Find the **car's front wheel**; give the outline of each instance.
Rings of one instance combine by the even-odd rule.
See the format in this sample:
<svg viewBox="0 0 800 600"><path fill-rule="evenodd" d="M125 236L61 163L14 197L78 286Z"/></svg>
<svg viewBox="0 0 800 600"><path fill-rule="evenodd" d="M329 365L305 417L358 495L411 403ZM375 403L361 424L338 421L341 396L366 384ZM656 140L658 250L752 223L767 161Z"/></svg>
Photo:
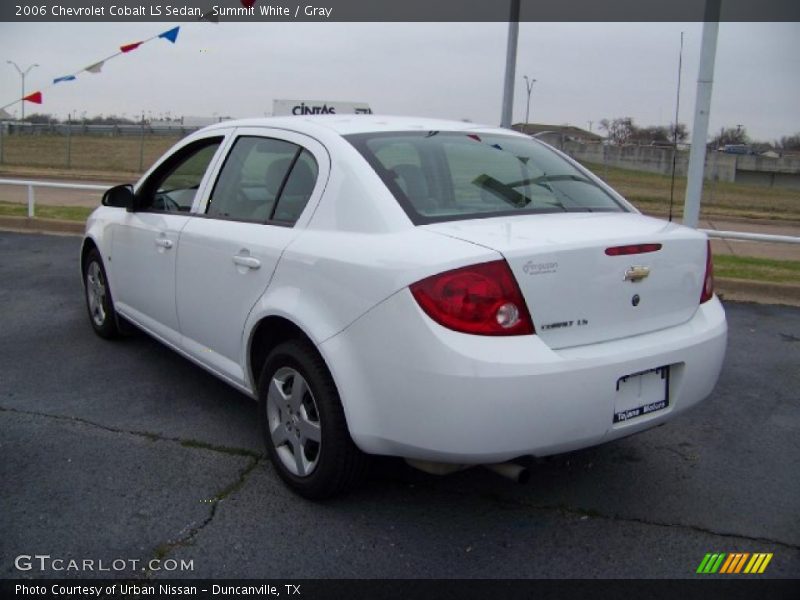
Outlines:
<svg viewBox="0 0 800 600"><path fill-rule="evenodd" d="M343 410L335 384L321 356L309 343L293 340L276 347L270 354L264 364L259 381L259 400L261 425L267 451L280 477L297 493L310 499L322 499L344 491L357 483L366 471L368 458L355 445L350 437Z"/></svg>
<svg viewBox="0 0 800 600"><path fill-rule="evenodd" d="M120 332L118 327L111 294L101 256L97 249L92 249L87 256L84 266L84 283L87 308L91 324L96 333L104 338L110 339L118 336Z"/></svg>

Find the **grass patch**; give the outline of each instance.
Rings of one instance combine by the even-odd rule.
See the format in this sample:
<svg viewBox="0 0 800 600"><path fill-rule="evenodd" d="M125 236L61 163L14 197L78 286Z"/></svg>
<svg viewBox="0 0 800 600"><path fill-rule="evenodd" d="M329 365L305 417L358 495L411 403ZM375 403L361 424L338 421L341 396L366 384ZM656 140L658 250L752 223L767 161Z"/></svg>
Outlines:
<svg viewBox="0 0 800 600"><path fill-rule="evenodd" d="M788 188L772 188L725 182L705 180L703 187L701 202L701 216L706 218L721 217L737 217L761 219L800 220L800 191ZM664 214L668 213L671 184L671 176L614 167L605 168L601 163L583 163L586 167L605 179L609 184L644 212ZM678 217L682 216L687 177L676 176L675 180L673 214Z"/></svg>
<svg viewBox="0 0 800 600"><path fill-rule="evenodd" d="M13 166L60 168L67 169L67 151L69 145L69 168L79 170L137 172L146 169L175 143L179 140L180 136L161 136L147 135L143 138L135 136L74 135L70 137L63 135L3 135L3 164Z"/></svg>
<svg viewBox="0 0 800 600"><path fill-rule="evenodd" d="M714 274L718 277L778 283L789 283L800 284L800 261L759 258L716 254L714 258Z"/></svg>
<svg viewBox="0 0 800 600"><path fill-rule="evenodd" d="M88 207L43 205L37 204L35 208L35 217L40 218L66 220L80 222L85 222L87 218L93 209ZM0 201L0 216L14 216L27 217L27 205L16 203Z"/></svg>

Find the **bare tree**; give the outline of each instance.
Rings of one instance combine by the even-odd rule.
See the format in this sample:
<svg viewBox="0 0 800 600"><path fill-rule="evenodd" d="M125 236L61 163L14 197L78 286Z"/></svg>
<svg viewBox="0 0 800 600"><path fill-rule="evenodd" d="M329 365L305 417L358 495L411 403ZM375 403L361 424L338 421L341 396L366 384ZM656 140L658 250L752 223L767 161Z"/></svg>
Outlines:
<svg viewBox="0 0 800 600"><path fill-rule="evenodd" d="M790 136L782 136L779 141L776 145L780 147L784 151L800 151L800 132Z"/></svg>
<svg viewBox="0 0 800 600"><path fill-rule="evenodd" d="M629 116L624 118L604 119L599 122L600 128L607 132L608 139L613 143L619 145L634 143L643 144L650 144L654 143L664 145L673 143L673 135L677 136L677 142L684 142L688 137L688 131L685 124L679 123L677 127L673 124L666 126L655 126L637 127Z"/></svg>
<svg viewBox="0 0 800 600"><path fill-rule="evenodd" d="M712 140L711 145L718 148L727 145L737 145L746 144L750 141L745 128L741 126L727 128L722 127L717 135Z"/></svg>
<svg viewBox="0 0 800 600"><path fill-rule="evenodd" d="M58 119L57 119L50 114L34 113L25 117L25 122L36 124L41 124L58 123Z"/></svg>
<svg viewBox="0 0 800 600"><path fill-rule="evenodd" d="M599 124L600 128L607 132L607 137L612 144L621 145L630 143L634 134L634 127L632 118L628 117L616 118L610 121L607 119L602 119Z"/></svg>
<svg viewBox="0 0 800 600"><path fill-rule="evenodd" d="M678 123L677 126L671 123L669 127L669 138L671 142L674 134L676 142L681 143L685 142L689 137L689 132L686 124L682 123Z"/></svg>

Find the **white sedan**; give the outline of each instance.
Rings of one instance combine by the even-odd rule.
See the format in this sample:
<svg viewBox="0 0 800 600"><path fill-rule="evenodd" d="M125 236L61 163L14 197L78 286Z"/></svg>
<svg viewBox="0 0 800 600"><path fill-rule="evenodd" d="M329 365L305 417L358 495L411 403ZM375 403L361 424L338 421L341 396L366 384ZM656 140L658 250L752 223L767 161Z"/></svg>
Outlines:
<svg viewBox="0 0 800 600"><path fill-rule="evenodd" d="M100 336L111 338L132 323L257 401L267 450L282 480L305 497L324 498L355 484L365 471L369 455L395 455L424 470L443 473L473 465L500 465L518 457L547 455L598 444L659 425L708 397L716 384L725 353L727 320L714 292L711 256L706 236L692 229L645 216L590 172L548 145L507 130L446 121L370 116L245 119L211 126L182 139L133 186L112 187L88 221L80 262L91 325Z"/></svg>

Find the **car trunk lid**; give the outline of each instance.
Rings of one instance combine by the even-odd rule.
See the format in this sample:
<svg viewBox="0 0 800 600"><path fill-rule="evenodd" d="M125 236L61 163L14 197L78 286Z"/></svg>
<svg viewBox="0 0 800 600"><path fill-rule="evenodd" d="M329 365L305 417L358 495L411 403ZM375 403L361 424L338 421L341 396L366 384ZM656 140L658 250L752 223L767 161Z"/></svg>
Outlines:
<svg viewBox="0 0 800 600"><path fill-rule="evenodd" d="M504 256L516 278L532 316L537 334L553 349L600 342L649 332L687 322L698 308L704 278L706 246L705 235L679 225L633 213L570 213L519 216L444 222L422 226L427 230L496 250ZM661 245L654 251L609 256L607 249L640 244Z"/></svg>

